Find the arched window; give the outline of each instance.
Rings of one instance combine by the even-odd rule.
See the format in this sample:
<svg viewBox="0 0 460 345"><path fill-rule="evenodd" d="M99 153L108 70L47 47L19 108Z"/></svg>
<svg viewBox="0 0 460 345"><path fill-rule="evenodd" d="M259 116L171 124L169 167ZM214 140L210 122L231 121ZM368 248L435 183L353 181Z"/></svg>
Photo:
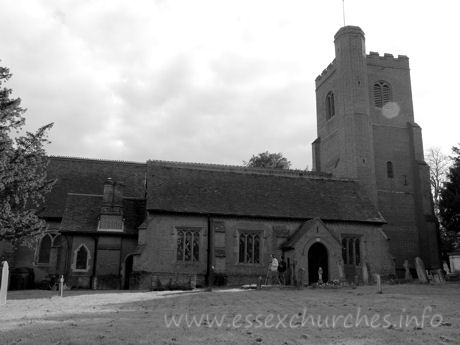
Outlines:
<svg viewBox="0 0 460 345"><path fill-rule="evenodd" d="M374 84L374 105L379 108L381 108L388 102L392 100L391 90L390 86L387 82L383 81L379 81Z"/></svg>
<svg viewBox="0 0 460 345"><path fill-rule="evenodd" d="M81 245L78 249L76 253L76 261L75 268L78 270L85 270L87 269L88 259L88 250L85 245Z"/></svg>
<svg viewBox="0 0 460 345"><path fill-rule="evenodd" d="M177 262L199 262L200 258L200 228L181 228L177 230Z"/></svg>
<svg viewBox="0 0 460 345"><path fill-rule="evenodd" d="M84 244L80 244L74 252L73 254L73 258L72 269L74 271L86 272L90 270L89 264L91 256L88 247Z"/></svg>
<svg viewBox="0 0 460 345"><path fill-rule="evenodd" d="M260 232L248 231L241 230L239 236L239 263L245 263L256 264L260 263L260 247L261 249L260 241L261 235L260 237Z"/></svg>
<svg viewBox="0 0 460 345"><path fill-rule="evenodd" d="M38 256L38 263L41 264L48 264L50 260L50 256L52 240L50 235L46 234L41 240L40 242Z"/></svg>
<svg viewBox="0 0 460 345"><path fill-rule="evenodd" d="M335 108L334 95L332 91L328 93L326 97L326 119L328 120L334 116L335 114Z"/></svg>
<svg viewBox="0 0 460 345"><path fill-rule="evenodd" d="M387 173L387 177L389 178L393 178L394 176L393 165L391 161L389 161L386 163Z"/></svg>

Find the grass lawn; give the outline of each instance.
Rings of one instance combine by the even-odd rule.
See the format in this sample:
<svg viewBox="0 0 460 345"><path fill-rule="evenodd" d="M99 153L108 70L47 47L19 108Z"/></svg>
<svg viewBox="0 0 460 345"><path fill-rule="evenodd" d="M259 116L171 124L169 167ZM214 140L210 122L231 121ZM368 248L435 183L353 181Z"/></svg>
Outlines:
<svg viewBox="0 0 460 345"><path fill-rule="evenodd" d="M9 292L7 306L0 306L0 344L170 344L371 344L460 344L460 283L449 283L441 286L414 284L384 285L383 294L376 294L376 286L334 289L279 289L243 291L236 289L179 293L175 292L99 292L66 291L66 298L55 297L55 292L43 291L25 291Z"/></svg>

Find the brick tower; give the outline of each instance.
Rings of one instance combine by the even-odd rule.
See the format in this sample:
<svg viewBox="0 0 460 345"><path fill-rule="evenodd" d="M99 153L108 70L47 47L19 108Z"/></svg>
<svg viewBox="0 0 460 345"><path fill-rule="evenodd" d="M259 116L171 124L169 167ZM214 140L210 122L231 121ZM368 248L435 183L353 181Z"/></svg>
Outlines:
<svg viewBox="0 0 460 345"><path fill-rule="evenodd" d="M388 222L384 229L390 240L391 253L395 258L396 267L401 268L405 259L413 261L414 257L420 256L428 268L439 268L438 240L430 193L429 169L424 160L421 128L414 122L409 65L408 57L400 55L396 58L389 54L382 56L373 52L366 56L364 32L358 27L347 26L340 29L335 36L335 60L316 78L317 120L317 131L318 137L313 143L313 170L331 173L335 176L355 179L361 182L363 188Z"/></svg>

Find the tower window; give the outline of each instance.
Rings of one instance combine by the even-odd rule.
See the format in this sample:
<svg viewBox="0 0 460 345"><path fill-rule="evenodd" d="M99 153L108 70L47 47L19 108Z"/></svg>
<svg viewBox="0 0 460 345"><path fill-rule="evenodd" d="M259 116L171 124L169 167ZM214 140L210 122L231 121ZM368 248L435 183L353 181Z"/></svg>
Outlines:
<svg viewBox="0 0 460 345"><path fill-rule="evenodd" d="M326 119L328 120L334 116L335 114L335 108L334 95L332 91L328 93L326 97Z"/></svg>
<svg viewBox="0 0 460 345"><path fill-rule="evenodd" d="M389 161L386 163L387 173L387 177L389 178L393 178L394 176L393 165L391 161Z"/></svg>
<svg viewBox="0 0 460 345"><path fill-rule="evenodd" d="M383 81L379 81L374 84L374 105L379 108L382 108L387 102L391 101L392 98L390 85L387 82Z"/></svg>

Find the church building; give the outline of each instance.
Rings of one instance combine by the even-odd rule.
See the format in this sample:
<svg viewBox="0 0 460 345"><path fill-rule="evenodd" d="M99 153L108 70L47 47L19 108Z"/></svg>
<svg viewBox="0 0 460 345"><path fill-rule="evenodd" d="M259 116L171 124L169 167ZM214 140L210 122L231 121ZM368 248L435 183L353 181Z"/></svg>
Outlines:
<svg viewBox="0 0 460 345"><path fill-rule="evenodd" d="M313 143L313 171L260 169L221 165L160 161L152 160L142 163L51 156L47 177L58 180L39 213L48 223L48 230L33 249L22 247L10 254L12 266L33 268L36 284L52 275L64 275L66 282L74 288L117 289L143 289L185 286L195 279L198 286L207 284L210 278L215 283L230 285L256 283L259 276L265 277L271 254L286 257L290 283L303 271L305 284L318 282L318 271L321 266L323 280L363 280L363 275L399 276L404 271L402 262L420 256L429 269L439 268L438 236L431 198L428 165L424 162L421 129L414 121L408 57L365 52L364 32L358 27L345 26L334 36L335 58L316 79L317 119L317 138Z"/></svg>

